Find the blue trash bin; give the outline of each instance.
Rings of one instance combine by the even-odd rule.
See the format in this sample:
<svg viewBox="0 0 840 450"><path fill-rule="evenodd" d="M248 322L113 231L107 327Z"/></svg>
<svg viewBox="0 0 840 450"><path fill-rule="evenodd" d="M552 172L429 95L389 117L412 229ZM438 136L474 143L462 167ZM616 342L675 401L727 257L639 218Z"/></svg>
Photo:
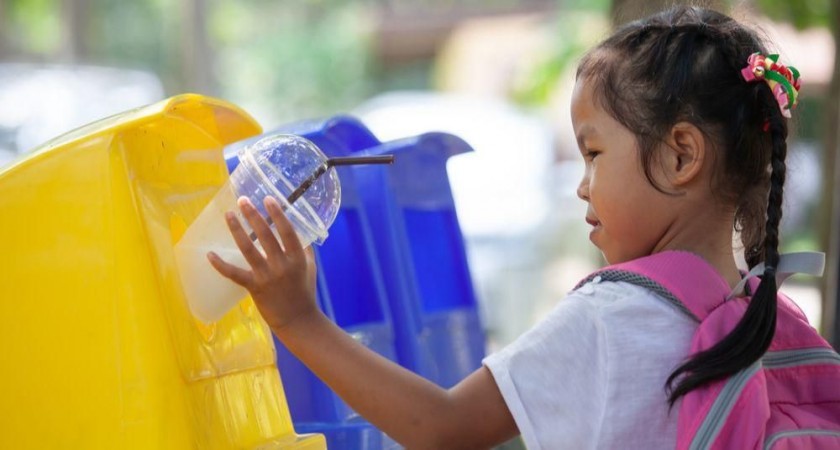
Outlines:
<svg viewBox="0 0 840 450"><path fill-rule="evenodd" d="M354 167L357 184L368 214L383 275L394 320L398 359L403 365L444 387L451 387L480 366L484 354L485 339L480 321L476 298L469 270L464 242L459 225L446 169L448 158L472 150L462 139L444 133L429 133L418 136L389 142L365 150L364 154L396 156L394 165L386 170L373 167Z"/></svg>
<svg viewBox="0 0 840 450"><path fill-rule="evenodd" d="M347 116L337 116L328 119L293 123L271 131L300 135L312 141L330 157L354 154L395 155L393 166L358 166L337 168L342 185L341 209L323 246L315 250L319 265L318 294L322 309L340 326L367 346L443 387L451 387L480 366L485 342L463 241L446 170L446 163L450 157L472 150L462 139L443 133L433 133L382 143L357 119ZM354 449L388 448L394 445L392 441L359 417L278 343L278 365L282 370L290 410L298 431L324 433L331 448ZM230 147L227 160L230 171L236 166L235 149Z"/></svg>

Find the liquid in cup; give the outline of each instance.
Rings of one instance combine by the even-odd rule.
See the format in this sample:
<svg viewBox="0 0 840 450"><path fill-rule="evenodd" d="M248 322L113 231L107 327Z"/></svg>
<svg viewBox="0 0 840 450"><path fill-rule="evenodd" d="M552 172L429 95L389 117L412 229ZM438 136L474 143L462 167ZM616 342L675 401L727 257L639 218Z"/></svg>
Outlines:
<svg viewBox="0 0 840 450"><path fill-rule="evenodd" d="M287 198L314 173L327 162L327 158L313 143L299 136L287 135L275 135L266 137L242 148L238 152L239 164L226 182L202 211L175 246L175 256L182 285L190 310L195 317L206 323L216 322L248 294L245 289L219 274L210 264L206 256L209 251L213 251L226 261L242 268L249 267L230 234L224 216L227 211L235 212L247 234L252 231L236 205L237 198L247 196L264 217L269 217L263 206L263 199L269 195L276 198L289 219L304 247L314 243L321 244L327 237L327 231L337 215L341 197L339 180L335 169L330 167L308 187L304 193L290 204ZM254 244L262 251L259 241ZM270 229L277 235L273 224Z"/></svg>

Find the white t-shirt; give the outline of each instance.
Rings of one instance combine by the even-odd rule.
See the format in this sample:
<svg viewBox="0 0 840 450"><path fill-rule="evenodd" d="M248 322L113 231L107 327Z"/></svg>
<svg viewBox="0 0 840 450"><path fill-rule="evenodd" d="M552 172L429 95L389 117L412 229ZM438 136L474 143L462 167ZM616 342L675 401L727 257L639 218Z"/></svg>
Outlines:
<svg viewBox="0 0 840 450"><path fill-rule="evenodd" d="M553 309L545 319L504 349L485 358L483 362L491 371L529 450L643 449L648 450L673 449L675 445L678 404L669 413L664 384L670 374L688 354L691 337L698 324L661 297L645 288L623 282L593 281L572 292Z"/></svg>

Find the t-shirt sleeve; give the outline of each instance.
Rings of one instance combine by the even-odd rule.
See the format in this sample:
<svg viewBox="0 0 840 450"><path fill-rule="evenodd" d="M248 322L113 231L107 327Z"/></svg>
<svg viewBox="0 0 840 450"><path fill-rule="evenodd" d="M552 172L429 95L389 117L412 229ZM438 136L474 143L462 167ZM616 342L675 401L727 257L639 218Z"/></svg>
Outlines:
<svg viewBox="0 0 840 450"><path fill-rule="evenodd" d="M572 293L552 310L545 319L508 346L484 359L483 363L491 372L529 450L546 449L592 449L601 429L606 401L607 381L609 377L609 361L606 342L606 331L599 315L599 309L583 296Z"/></svg>

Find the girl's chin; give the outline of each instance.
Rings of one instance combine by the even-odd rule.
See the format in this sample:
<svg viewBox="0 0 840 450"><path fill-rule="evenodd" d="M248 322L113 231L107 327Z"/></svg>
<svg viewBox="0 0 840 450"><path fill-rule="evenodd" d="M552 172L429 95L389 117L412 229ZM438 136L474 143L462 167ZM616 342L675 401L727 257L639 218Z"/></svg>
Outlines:
<svg viewBox="0 0 840 450"><path fill-rule="evenodd" d="M589 234L589 239L595 246L600 248L600 247L596 241L597 237L601 230L601 227L602 226L598 225L593 227Z"/></svg>
<svg viewBox="0 0 840 450"><path fill-rule="evenodd" d="M593 229L590 233L589 237L590 241L601 253L604 259L608 261L609 263L609 256L605 250L601 245L599 245L596 234L597 234L595 229Z"/></svg>

